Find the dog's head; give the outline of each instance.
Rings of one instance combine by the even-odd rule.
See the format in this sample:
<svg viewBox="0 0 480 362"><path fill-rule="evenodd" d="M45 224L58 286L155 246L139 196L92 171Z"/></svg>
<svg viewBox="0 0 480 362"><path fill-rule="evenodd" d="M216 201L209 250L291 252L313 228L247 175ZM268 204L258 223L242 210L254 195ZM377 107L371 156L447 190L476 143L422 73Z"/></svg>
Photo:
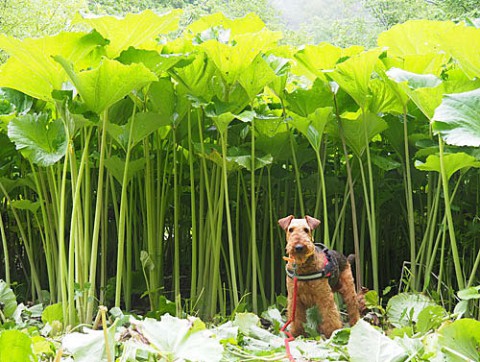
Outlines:
<svg viewBox="0 0 480 362"><path fill-rule="evenodd" d="M321 222L317 219L307 215L302 219L295 219L293 215L291 215L278 220L279 225L285 230L287 243L286 247L286 251L289 256L294 258L296 263L299 264L303 263L309 256L313 254L315 250L315 246L313 241L312 232Z"/></svg>

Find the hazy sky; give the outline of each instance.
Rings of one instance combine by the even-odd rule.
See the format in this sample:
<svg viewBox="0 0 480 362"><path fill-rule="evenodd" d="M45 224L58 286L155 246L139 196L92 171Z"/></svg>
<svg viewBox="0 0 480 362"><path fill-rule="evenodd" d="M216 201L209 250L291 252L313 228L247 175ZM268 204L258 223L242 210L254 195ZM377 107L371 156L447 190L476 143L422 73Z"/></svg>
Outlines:
<svg viewBox="0 0 480 362"><path fill-rule="evenodd" d="M359 13L366 13L363 8L358 2L339 0L270 0L271 4L276 8L281 11L283 17L291 28L297 28L300 24L309 22L312 18L317 17L323 19L327 19L336 20L351 17L353 13L358 16Z"/></svg>

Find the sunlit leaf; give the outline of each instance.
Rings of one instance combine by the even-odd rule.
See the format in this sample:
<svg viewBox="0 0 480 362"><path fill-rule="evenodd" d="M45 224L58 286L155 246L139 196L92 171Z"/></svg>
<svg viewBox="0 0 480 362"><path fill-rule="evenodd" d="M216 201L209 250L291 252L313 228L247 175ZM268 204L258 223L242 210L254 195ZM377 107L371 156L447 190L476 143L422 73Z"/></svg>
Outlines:
<svg viewBox="0 0 480 362"><path fill-rule="evenodd" d="M127 14L124 18L120 18L112 16L103 16L97 17L77 15L74 19L73 23L81 23L86 24L97 30L104 37L110 41L106 48L108 57L114 58L121 54L121 50L126 50L130 47L134 47L138 49L155 49L157 43L156 38L161 34L166 34L177 29L180 16L183 12L180 10L175 10L163 15L159 15L150 10L147 10L139 14Z"/></svg>
<svg viewBox="0 0 480 362"><path fill-rule="evenodd" d="M56 303L46 307L42 313L41 317L44 324L48 323L52 324L52 322L57 321L59 321L63 323L64 320L63 315L63 308L61 303Z"/></svg>
<svg viewBox="0 0 480 362"><path fill-rule="evenodd" d="M347 346L350 357L349 361L356 362L363 362L367 361L371 362L400 361L407 357L407 356L403 348L396 342L387 337L383 333L361 319L351 330L350 338Z"/></svg>
<svg viewBox="0 0 480 362"><path fill-rule="evenodd" d="M169 360L209 361L220 361L222 357L223 347L216 339L212 338L211 333L205 329L205 325L199 319L180 319L167 315L163 315L160 321L148 318L140 322L136 326L137 328L149 342L152 347Z"/></svg>
<svg viewBox="0 0 480 362"><path fill-rule="evenodd" d="M72 354L76 362L91 362L95 361L102 362L111 361L115 360L115 335L119 320L117 318L109 328L108 326L107 334L107 338L109 346L110 355L107 357L107 348L106 350L104 331L98 330L84 329L85 333L74 332L66 335L62 341L62 347Z"/></svg>
<svg viewBox="0 0 480 362"><path fill-rule="evenodd" d="M344 49L328 43L321 43L317 45L304 45L295 55L295 59L298 60L298 66L293 68L294 73L300 75L305 75L312 79L319 78L325 81L327 80L324 72L333 70L339 59L351 56L360 53L364 47L356 46Z"/></svg>
<svg viewBox="0 0 480 362"><path fill-rule="evenodd" d="M386 73L389 78L398 85L399 92L403 91L417 106L428 118L432 118L435 108L440 104L442 95L444 92L444 83L437 77L430 74L417 74L397 68L391 68Z"/></svg>
<svg viewBox="0 0 480 362"><path fill-rule="evenodd" d="M49 166L60 160L65 154L67 150L68 140L65 131L65 127L61 119L51 120L48 114L44 113L38 114L28 114L19 117L11 121L8 126L8 136L15 144L17 150L21 150L25 157L29 158L33 162L43 166Z"/></svg>
<svg viewBox="0 0 480 362"><path fill-rule="evenodd" d="M299 86L295 87L293 91L284 93L287 103L287 108L293 112L303 117L306 117L320 107L326 107L332 105L333 95L327 82L318 79L312 84L311 88L307 89Z"/></svg>
<svg viewBox="0 0 480 362"><path fill-rule="evenodd" d="M105 44L105 40L95 31L89 34L81 33L61 33L55 36L20 40L0 33L0 48L7 52L11 57L0 67L0 87L6 87L15 89L36 98L48 101L52 100L52 91L56 89L62 89L62 83L68 78L60 65L54 61L53 56L60 56L81 69L89 65L96 65L95 58L87 57L98 48Z"/></svg>
<svg viewBox="0 0 480 362"><path fill-rule="evenodd" d="M448 94L444 95L443 101L435 111L432 121L432 127L434 131L442 136L446 143L459 146L480 146L480 88L469 92L453 94Z"/></svg>
<svg viewBox="0 0 480 362"><path fill-rule="evenodd" d="M32 343L31 338L23 332L16 330L4 330L0 332L0 361L32 362L36 360L34 353L33 355Z"/></svg>
<svg viewBox="0 0 480 362"><path fill-rule="evenodd" d="M460 23L448 32L441 34L441 38L444 43L444 47L451 53L465 73L472 79L480 77L480 55L477 50L480 46L480 29L472 26L467 26L462 23Z"/></svg>
<svg viewBox="0 0 480 362"><path fill-rule="evenodd" d="M371 97L371 92L369 88L369 84L374 70L378 63L381 51L377 50L370 50L356 55L337 65L336 66L334 71L328 75L346 92L353 98L360 107L366 107Z"/></svg>
<svg viewBox="0 0 480 362"><path fill-rule="evenodd" d="M389 54L402 56L406 55L419 54L437 53L444 49L440 36L452 30L455 26L454 22L423 20L410 20L404 23L396 25L387 31L380 34L378 38L378 45L381 47L387 47Z"/></svg>
<svg viewBox="0 0 480 362"><path fill-rule="evenodd" d="M54 57L64 68L86 105L93 111L99 114L104 110L130 93L133 89L138 89L158 79L155 75L143 65L139 64L124 65L116 61L104 58L99 66L93 69L79 72L75 71L70 63L65 59L61 57Z"/></svg>

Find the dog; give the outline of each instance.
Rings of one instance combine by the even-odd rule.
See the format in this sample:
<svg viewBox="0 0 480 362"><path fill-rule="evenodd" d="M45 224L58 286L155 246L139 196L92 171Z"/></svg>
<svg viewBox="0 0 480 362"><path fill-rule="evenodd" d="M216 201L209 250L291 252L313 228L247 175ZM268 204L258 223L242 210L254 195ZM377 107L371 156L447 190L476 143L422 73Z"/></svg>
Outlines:
<svg viewBox="0 0 480 362"><path fill-rule="evenodd" d="M297 219L292 215L278 220L279 225L286 231L286 251L288 255L286 268L287 278L288 304L287 311L288 317L295 316L290 328L290 333L294 336L305 335L304 325L306 321L306 311L311 307L316 306L321 317L321 321L317 330L329 339L334 331L343 327L339 311L335 303L333 292L339 292L346 305L351 327L360 319L358 302L350 263L344 255L333 250L315 245L312 234L313 230L320 225L320 220L307 215L302 219ZM296 311L293 311L294 277L297 277Z"/></svg>

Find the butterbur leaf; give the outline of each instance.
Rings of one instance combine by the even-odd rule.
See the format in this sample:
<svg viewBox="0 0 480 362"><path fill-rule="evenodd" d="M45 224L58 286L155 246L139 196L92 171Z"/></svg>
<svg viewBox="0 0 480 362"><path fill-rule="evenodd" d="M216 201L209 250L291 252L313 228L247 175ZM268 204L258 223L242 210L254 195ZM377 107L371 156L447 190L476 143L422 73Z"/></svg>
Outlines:
<svg viewBox="0 0 480 362"><path fill-rule="evenodd" d="M105 159L105 165L108 170L121 185L123 182L123 177L125 169L125 161L116 156L112 156L112 157ZM135 174L140 171L144 169L146 160L142 158L137 160L130 160L128 164L127 177L127 182L132 179Z"/></svg>
<svg viewBox="0 0 480 362"><path fill-rule="evenodd" d="M480 299L480 286L475 286L477 287L471 287L458 291L457 295L461 300L465 300Z"/></svg>
<svg viewBox="0 0 480 362"><path fill-rule="evenodd" d="M104 58L99 66L91 70L76 72L71 64L65 59L61 57L54 57L63 67L83 100L89 109L99 114L106 109L129 94L133 90L141 88L149 83L157 80L156 76L142 64L137 64L125 65L117 61Z"/></svg>
<svg viewBox="0 0 480 362"><path fill-rule="evenodd" d="M66 154L67 150L68 141L64 125L61 119L51 120L48 114L44 113L38 114L27 114L12 120L8 125L8 136L15 144L17 150L21 150L23 154L33 162L42 166L49 166L60 160Z"/></svg>
<svg viewBox="0 0 480 362"><path fill-rule="evenodd" d="M72 354L76 362L103 362L115 360L115 334L120 319L116 319L113 323L107 330L107 340L109 347L110 356L107 357L107 351L105 343L104 331L98 330L84 329L85 333L80 333L76 332L68 334L62 339L62 347L64 348Z"/></svg>
<svg viewBox="0 0 480 362"><path fill-rule="evenodd" d="M449 180L453 174L461 169L473 167L478 168L480 167L480 161L477 161L476 158L463 152L459 152L452 154L444 154L444 166L447 177ZM420 170L425 171L430 171L441 172L440 163L440 156L436 155L429 155L424 163L418 160L415 163L415 167Z"/></svg>
<svg viewBox="0 0 480 362"><path fill-rule="evenodd" d="M381 47L387 47L389 53L399 56L414 54L420 54L437 53L443 49L443 43L440 39L441 35L450 32L455 26L454 22L441 21L419 20L411 20L401 24L395 25L390 29L380 34L378 38L378 45Z"/></svg>
<svg viewBox="0 0 480 362"><path fill-rule="evenodd" d="M3 306L2 311L5 317L7 318L11 317L14 313L17 307L17 304L15 295L12 290L5 281L1 280L0 281L0 302Z"/></svg>
<svg viewBox="0 0 480 362"><path fill-rule="evenodd" d="M387 314L391 324L398 328L408 326L413 322L417 322L420 312L427 307L436 305L430 298L420 294L403 293L395 296L390 299L387 305Z"/></svg>
<svg viewBox="0 0 480 362"><path fill-rule="evenodd" d="M64 320L63 315L63 308L61 303L56 303L46 307L42 313L41 317L44 324L48 323L52 324L52 322L57 321L59 321L63 323Z"/></svg>
<svg viewBox="0 0 480 362"><path fill-rule="evenodd" d="M0 86L16 89L35 98L47 101L52 101L52 91L56 89L62 89L62 83L68 78L60 65L52 59L52 56L60 56L81 67L91 66L95 58L87 56L100 46L105 44L105 40L96 31L89 34L81 33L61 33L55 36L20 40L0 33L0 48L6 51L10 56L0 69Z"/></svg>
<svg viewBox="0 0 480 362"><path fill-rule="evenodd" d="M480 88L472 91L461 93L444 95L442 102L436 109L432 121L432 127L434 131L442 136L446 143L459 146L467 146L480 147Z"/></svg>
<svg viewBox="0 0 480 362"><path fill-rule="evenodd" d="M350 338L347 346L348 352L350 356L350 360L354 362L363 362L367 361L372 362L399 361L403 361L407 356L404 349L395 341L389 338L379 330L376 329L365 321L359 320L355 326L351 328Z"/></svg>
<svg viewBox="0 0 480 362"><path fill-rule="evenodd" d="M173 317L167 314L163 316L160 321L148 318L140 322L136 326L137 328L149 342L151 347L157 351L168 360L211 361L220 361L223 353L223 348L221 344L211 336L211 332L205 329L205 325L199 319L181 319Z"/></svg>
<svg viewBox="0 0 480 362"><path fill-rule="evenodd" d="M32 341L30 337L24 333L20 331L16 330L5 330L0 333L0 361L32 362L36 360L32 347Z"/></svg>
<svg viewBox="0 0 480 362"><path fill-rule="evenodd" d="M418 318L416 326L416 330L419 332L424 333L437 329L448 315L444 308L440 306L436 305L434 306L429 306L425 308L418 314Z"/></svg>
<svg viewBox="0 0 480 362"><path fill-rule="evenodd" d="M480 321L469 319L461 319L451 323L447 324L438 331L439 336L438 341L442 350L447 357L448 361L479 361L480 335Z"/></svg>
<svg viewBox="0 0 480 362"><path fill-rule="evenodd" d="M379 50L372 50L356 55L337 65L334 72L328 74L345 92L346 92L353 98L360 107L366 107L371 97L371 92L369 88L369 84L374 70L377 65L381 51Z"/></svg>
<svg viewBox="0 0 480 362"><path fill-rule="evenodd" d="M149 9L139 14L127 14L124 18L120 18L113 16L89 17L78 14L74 19L74 23L82 23L87 24L96 30L109 41L107 48L107 55L111 58L117 57L122 51L132 47L139 49L155 49L157 43L156 39L159 34L166 34L177 29L180 16L182 12L181 10L176 10L160 16Z"/></svg>

